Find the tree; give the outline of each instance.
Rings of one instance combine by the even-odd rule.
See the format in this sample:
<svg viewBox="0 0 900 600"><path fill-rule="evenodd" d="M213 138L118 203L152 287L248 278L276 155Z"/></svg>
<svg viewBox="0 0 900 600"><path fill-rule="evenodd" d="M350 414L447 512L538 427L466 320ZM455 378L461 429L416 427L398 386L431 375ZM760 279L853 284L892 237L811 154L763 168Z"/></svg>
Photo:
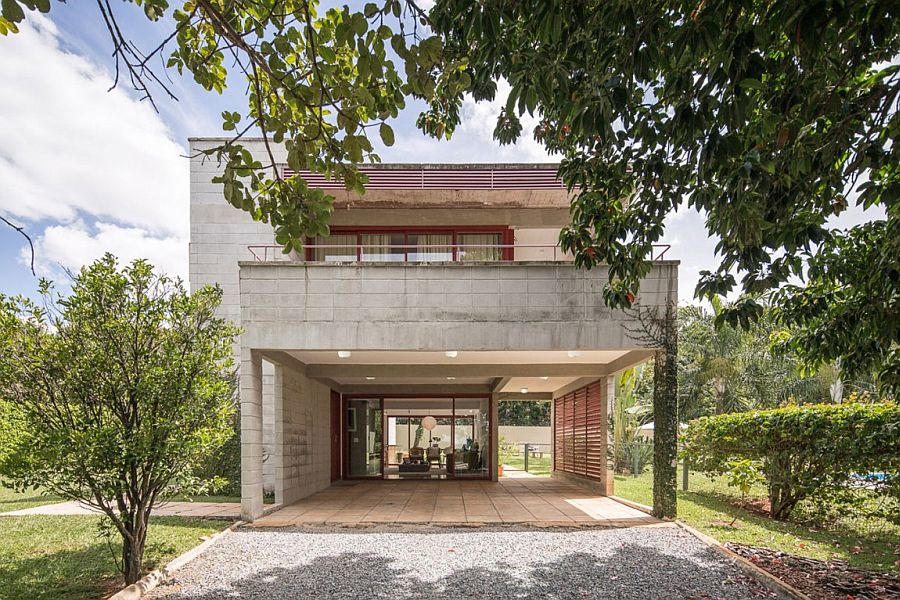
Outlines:
<svg viewBox="0 0 900 600"><path fill-rule="evenodd" d="M142 575L142 557L153 506L175 486L191 485L193 470L228 439L235 402L232 344L237 328L214 314L222 291L208 286L189 296L179 281L155 273L147 262L138 260L119 271L116 259L108 254L73 277L71 296L61 297L46 280L41 285L44 308L27 299L0 296L0 395L10 406L0 403L0 429L15 429L0 435L0 475L19 488L38 487L99 509L122 537L121 565L127 585L137 581Z"/></svg>
<svg viewBox="0 0 900 600"><path fill-rule="evenodd" d="M428 16L445 43L443 60L450 65L465 61L472 81L468 89L477 100L495 98L495 80L505 78L512 88L493 135L504 144L522 135L521 114L540 115L535 137L563 159L560 174L573 193L572 222L560 239L581 267L609 264L610 280L603 293L607 305L629 307L635 300L641 279L649 273L652 245L663 237L666 217L685 205L705 215L708 232L718 239L719 268L701 274L696 294L707 299L740 290L742 296L719 315L718 322L747 326L762 313L761 296L779 289L776 316L789 331L781 347L794 349L810 368L839 361L849 376L881 369L881 385L895 389L900 385L900 204L900 113L897 106L900 93L900 5L890 0L721 2L631 0L572 2L563 1L480 2L445 0L437 3ZM430 109L419 121L425 131L444 136L458 124L461 95L439 87ZM887 216L846 231L829 231L826 219L844 212L850 203L883 209Z"/></svg>
<svg viewBox="0 0 900 600"><path fill-rule="evenodd" d="M795 351L810 370L838 362L847 377L877 371L883 389L900 389L900 230L898 226L900 103L900 10L893 0L832 2L799 0L725 3L632 0L569 2L562 0L491 1L439 0L427 15L413 0L367 3L362 11L330 9L320 16L313 0L183 0L174 8L165 0L128 0L151 20L174 26L158 46L144 53L123 35L110 1L97 0L101 25L109 31L116 63L139 92L153 102L152 90L168 92L165 74L153 71L152 60L168 53L167 68L188 71L205 89L222 92L229 62L247 78L248 104L243 114L224 112L222 126L236 137L208 153L226 162L220 181L227 201L272 225L286 253L301 246L305 236L326 234L334 197L279 169L270 151L268 165L254 159L238 140L256 127L268 143L285 144L291 170L308 169L343 181L347 189L362 193L366 180L355 165L378 160L367 135L375 126L387 146L395 140L389 122L405 105L405 96L428 99L429 107L417 120L425 133L448 138L461 120L460 105L465 92L479 100L494 99L500 77L512 87L494 135L503 144L521 136L523 112L542 116L534 136L563 159L560 174L574 194L571 224L560 238L582 268L608 263L611 278L602 295L611 307L630 307L649 268L652 245L662 239L666 217L685 205L704 214L722 260L715 271L702 273L696 295L708 298L743 292L717 319L746 328L762 314L761 298L775 292L776 316L787 332L778 347ZM845 211L851 203L884 211L886 216L846 231L828 230L826 220ZM4 0L0 34L15 32L27 9L50 11L51 0Z"/></svg>
<svg viewBox="0 0 900 600"><path fill-rule="evenodd" d="M608 453L615 472L622 473L635 470L635 463L644 464L644 454L650 446L637 441L638 427L652 415L652 402L640 394L639 386L652 366L648 368L638 366L625 370L616 377L614 398L610 412L610 444ZM640 472L632 472L636 476Z"/></svg>
<svg viewBox="0 0 900 600"><path fill-rule="evenodd" d="M275 158L274 145L285 145L288 165L295 173L306 169L342 181L347 190L363 193L366 176L356 168L362 161L378 162L370 137L376 134L388 147L394 143L394 133L389 123L406 105L406 97L430 97L437 86L453 91L468 85L468 75L461 68L437 68L441 58L441 41L428 30L426 15L413 1L387 0L379 6L368 2L362 10L331 8L320 14L318 0L127 0L125 10L142 10L147 19L162 26L161 42L153 49L143 50L125 34L117 16L123 8L105 0L96 0L98 27L109 33L118 81L125 77L140 96L155 105L157 94L174 100L167 71L188 72L205 90L220 93L225 89L229 68L241 74L247 81L247 105L243 113L226 111L222 115L223 129L234 138L204 153L224 163L223 174L213 180L222 184L226 201L274 227L277 242L288 252L301 246L305 236L327 235L334 196L309 186L301 175L288 176ZM3 0L0 34L16 33L28 10L51 11L51 0ZM258 161L239 142L250 131L259 131L269 152L267 161ZM399 57L403 68L396 68L393 56Z"/></svg>
<svg viewBox="0 0 900 600"><path fill-rule="evenodd" d="M550 402L543 401L504 400L499 402L498 406L499 424L513 426L529 426L550 427Z"/></svg>

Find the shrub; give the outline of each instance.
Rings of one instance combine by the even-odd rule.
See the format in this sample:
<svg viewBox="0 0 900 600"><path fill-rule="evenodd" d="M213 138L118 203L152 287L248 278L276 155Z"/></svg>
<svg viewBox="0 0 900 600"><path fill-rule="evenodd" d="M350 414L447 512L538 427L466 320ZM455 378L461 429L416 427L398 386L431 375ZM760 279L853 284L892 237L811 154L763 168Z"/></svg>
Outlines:
<svg viewBox="0 0 900 600"><path fill-rule="evenodd" d="M806 405L705 417L691 422L684 436L684 454L694 469L713 475L728 474L731 465L740 460L760 461L767 484L771 517L785 520L799 501L814 495L833 493L857 484L871 486L876 493L896 495L900 489L897 473L900 466L900 409L894 402L880 404ZM866 481L867 474L884 473L883 477Z"/></svg>

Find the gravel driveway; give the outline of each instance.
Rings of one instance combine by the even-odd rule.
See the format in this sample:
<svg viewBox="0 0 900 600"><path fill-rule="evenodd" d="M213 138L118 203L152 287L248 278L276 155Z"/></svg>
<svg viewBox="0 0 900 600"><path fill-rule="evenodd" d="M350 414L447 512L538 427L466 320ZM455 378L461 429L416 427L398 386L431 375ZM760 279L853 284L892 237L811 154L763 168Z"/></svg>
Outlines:
<svg viewBox="0 0 900 600"><path fill-rule="evenodd" d="M337 598L381 598L395 600L405 598L466 599L495 598L664 598L668 599L715 598L738 600L770 596L763 589L685 531L670 527L615 529L579 529L485 528L473 529L384 527L368 529L312 528L302 529L237 529L177 573L174 580L154 591L149 597L169 599L270 598L324 599Z"/></svg>

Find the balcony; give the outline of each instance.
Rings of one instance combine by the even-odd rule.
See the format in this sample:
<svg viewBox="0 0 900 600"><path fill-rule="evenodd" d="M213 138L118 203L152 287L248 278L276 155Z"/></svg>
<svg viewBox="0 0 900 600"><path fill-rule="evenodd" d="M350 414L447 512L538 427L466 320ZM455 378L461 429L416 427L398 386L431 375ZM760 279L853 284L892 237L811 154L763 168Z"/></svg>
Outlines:
<svg viewBox="0 0 900 600"><path fill-rule="evenodd" d="M249 245L247 249L255 262L292 262L337 264L344 263L354 264L359 263L415 263L419 264L438 263L559 262L573 262L575 257L565 252L556 244L515 243L485 244L460 243L422 244L377 244L356 242L343 244L315 243L305 245L303 253L296 252L284 253L281 245ZM671 245L653 245L651 261L663 261Z"/></svg>
<svg viewBox="0 0 900 600"><path fill-rule="evenodd" d="M608 269L602 265L590 270L577 269L557 253L557 260L533 261L511 260L483 261L358 261L334 262L308 261L274 252L281 260L272 260L274 247L256 247L256 259L240 262L240 281L242 344L260 348L305 348L310 350L359 349L437 350L451 348L479 350L588 349L636 349L625 326L632 318L627 312L609 309L602 300L602 290L608 279ZM643 306L661 306L677 301L678 261L656 260L642 284L637 301Z"/></svg>

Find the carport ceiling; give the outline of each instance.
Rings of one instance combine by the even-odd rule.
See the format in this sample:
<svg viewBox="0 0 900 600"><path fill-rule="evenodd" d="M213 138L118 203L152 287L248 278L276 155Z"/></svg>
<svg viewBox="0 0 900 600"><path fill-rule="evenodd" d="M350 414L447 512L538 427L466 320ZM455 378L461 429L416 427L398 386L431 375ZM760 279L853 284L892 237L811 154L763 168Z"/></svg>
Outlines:
<svg viewBox="0 0 900 600"><path fill-rule="evenodd" d="M305 364L307 375L337 386L342 390L365 393L382 389L385 393L421 390L439 393L458 391L480 392L489 391L499 392L511 398L531 399L551 394L579 381L608 375L649 357L651 352L646 350L616 351L586 350L572 353L564 350L542 351L457 351L454 357L445 352L369 351L352 350L348 356L339 356L338 351L298 351L288 353L295 359Z"/></svg>
<svg viewBox="0 0 900 600"><path fill-rule="evenodd" d="M354 350L348 358L338 357L338 349L326 351L293 351L289 353L306 365L319 364L388 364L411 365L502 364L607 364L626 355L630 351L582 350L572 355L565 350L503 351L456 351L455 357L447 356L446 351L437 352L373 350ZM455 351L449 347L447 351Z"/></svg>

